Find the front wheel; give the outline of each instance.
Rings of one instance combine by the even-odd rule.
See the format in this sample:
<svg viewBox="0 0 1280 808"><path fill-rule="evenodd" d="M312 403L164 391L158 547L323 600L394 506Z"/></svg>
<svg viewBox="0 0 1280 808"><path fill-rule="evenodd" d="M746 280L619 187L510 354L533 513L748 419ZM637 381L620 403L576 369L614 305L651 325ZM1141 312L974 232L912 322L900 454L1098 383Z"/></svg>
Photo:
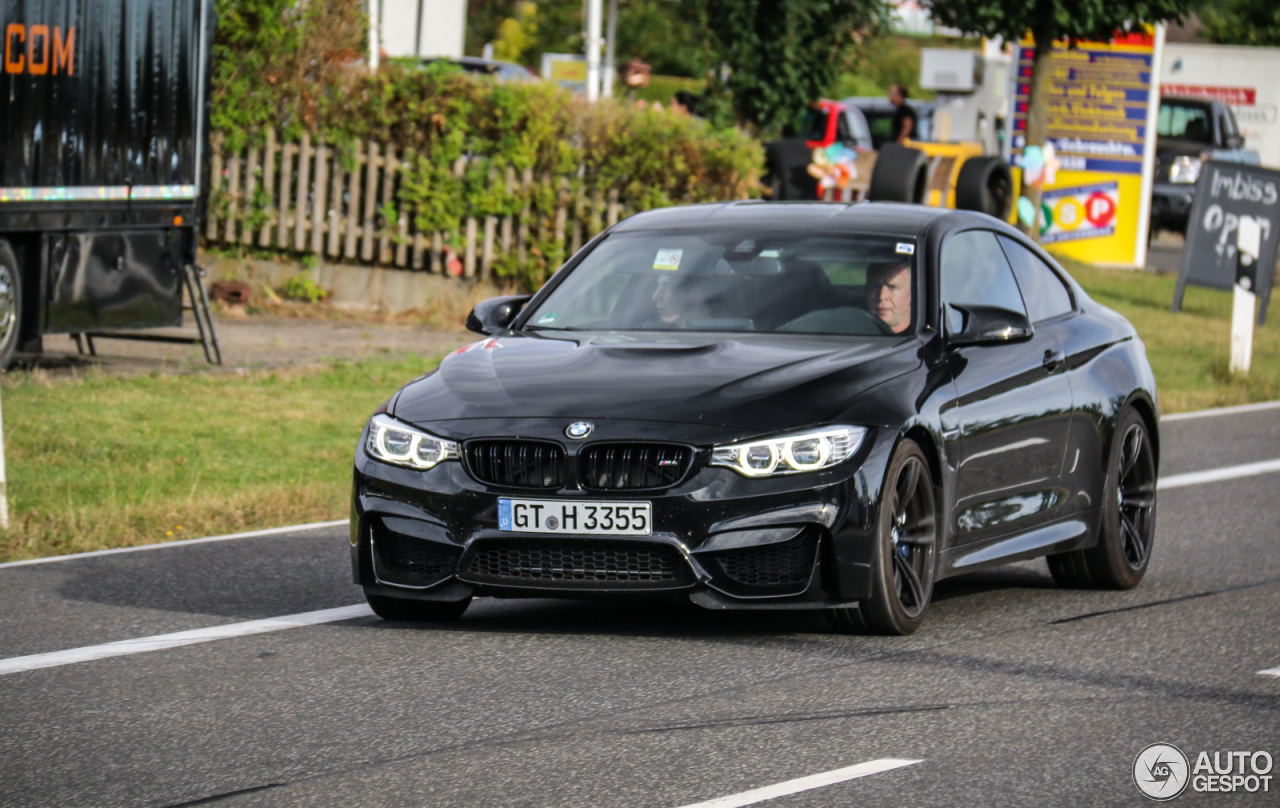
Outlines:
<svg viewBox="0 0 1280 808"><path fill-rule="evenodd" d="M366 594L366 598L371 608L377 616L386 620L420 622L450 622L459 619L469 606L472 598L468 597L460 601L429 601L413 600Z"/></svg>
<svg viewBox="0 0 1280 808"><path fill-rule="evenodd" d="M834 609L831 616L836 625L843 630L866 630L875 634L902 635L913 633L921 625L932 594L937 562L937 525L933 480L925 455L915 441L901 441L890 464L881 494L873 560L871 596L861 602L855 616L850 610Z"/></svg>
<svg viewBox="0 0 1280 808"><path fill-rule="evenodd" d="M1139 413L1130 408L1119 419L1109 455L1099 536L1096 546L1088 549L1049 556L1047 560L1051 574L1059 585L1077 588L1128 589L1135 587L1141 582L1149 565L1155 530L1157 471L1151 439L1144 420Z"/></svg>

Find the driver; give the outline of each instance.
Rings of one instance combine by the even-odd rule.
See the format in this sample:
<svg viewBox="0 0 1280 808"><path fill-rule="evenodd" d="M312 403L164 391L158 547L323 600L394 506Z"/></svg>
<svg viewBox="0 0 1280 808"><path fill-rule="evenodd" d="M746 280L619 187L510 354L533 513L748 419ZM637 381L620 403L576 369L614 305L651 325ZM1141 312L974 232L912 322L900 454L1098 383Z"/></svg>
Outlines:
<svg viewBox="0 0 1280 808"><path fill-rule="evenodd" d="M674 328L686 328L689 318L702 318L710 316L709 301L718 291L708 278L700 276L685 276L665 275L659 278L652 298L663 326Z"/></svg>
<svg viewBox="0 0 1280 808"><path fill-rule="evenodd" d="M902 333L910 327L912 313L911 296L911 273L909 264L900 262L872 263L868 269L865 295L867 310L886 324L894 334Z"/></svg>

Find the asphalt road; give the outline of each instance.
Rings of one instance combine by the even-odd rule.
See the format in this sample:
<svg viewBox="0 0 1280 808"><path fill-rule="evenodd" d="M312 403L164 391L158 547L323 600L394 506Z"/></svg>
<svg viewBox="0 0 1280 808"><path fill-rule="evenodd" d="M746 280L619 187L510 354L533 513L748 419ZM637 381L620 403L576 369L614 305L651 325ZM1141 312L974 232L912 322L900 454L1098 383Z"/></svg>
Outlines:
<svg viewBox="0 0 1280 808"><path fill-rule="evenodd" d="M755 804L782 807L859 805L1147 805L1130 778L1134 756L1148 743L1172 742L1185 752L1267 750L1280 762L1280 676L1259 674L1280 664L1280 472L1163 490L1153 566L1140 588L1122 593L1059 590L1038 561L942 582L924 629L907 639L834 635L816 614L711 613L692 607L642 608L562 601L477 601L458 625L419 627L362 617L0 675L0 804L7 806L644 806L676 808L871 761L895 759L920 762ZM0 568L0 669L14 658L360 604L350 578L342 527ZM1161 477L1280 458L1280 409L1165 422ZM1182 794L1179 804L1280 805L1280 776L1265 794Z"/></svg>

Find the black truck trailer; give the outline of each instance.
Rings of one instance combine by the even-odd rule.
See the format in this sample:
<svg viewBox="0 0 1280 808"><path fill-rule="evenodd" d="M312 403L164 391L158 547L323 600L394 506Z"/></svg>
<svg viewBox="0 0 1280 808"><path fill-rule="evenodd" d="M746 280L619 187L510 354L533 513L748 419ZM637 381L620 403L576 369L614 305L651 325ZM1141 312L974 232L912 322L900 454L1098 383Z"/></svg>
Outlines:
<svg viewBox="0 0 1280 808"><path fill-rule="evenodd" d="M197 234L208 182L201 170L208 150L209 86L215 0L2 0L4 40L0 84L0 321L0 366L7 367L15 351L39 352L45 335L66 334L104 337L153 338L137 329L182 325L185 289L203 338L212 327L196 265Z"/></svg>

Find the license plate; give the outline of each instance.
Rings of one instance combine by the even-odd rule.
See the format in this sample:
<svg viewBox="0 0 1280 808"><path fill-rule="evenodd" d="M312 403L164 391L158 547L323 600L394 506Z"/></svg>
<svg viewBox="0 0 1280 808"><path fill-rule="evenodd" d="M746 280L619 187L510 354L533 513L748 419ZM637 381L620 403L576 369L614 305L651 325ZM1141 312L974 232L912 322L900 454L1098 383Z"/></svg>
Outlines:
<svg viewBox="0 0 1280 808"><path fill-rule="evenodd" d="M498 521L500 530L514 532L586 535L597 536L647 536L652 534L650 502L549 501L499 498Z"/></svg>

